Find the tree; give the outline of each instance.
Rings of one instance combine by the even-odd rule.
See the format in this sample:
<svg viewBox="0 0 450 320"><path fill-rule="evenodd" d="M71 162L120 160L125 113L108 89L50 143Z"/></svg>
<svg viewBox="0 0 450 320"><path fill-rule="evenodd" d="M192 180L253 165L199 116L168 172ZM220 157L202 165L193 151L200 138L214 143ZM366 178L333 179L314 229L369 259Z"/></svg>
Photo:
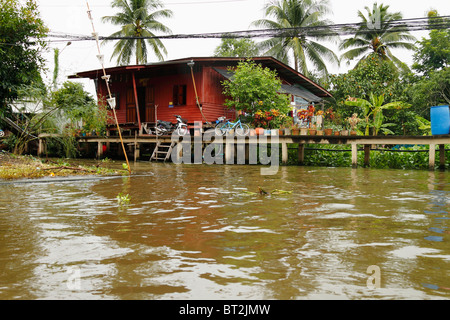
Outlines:
<svg viewBox="0 0 450 320"><path fill-rule="evenodd" d="M39 17L38 7L34 0L28 0L22 6L18 0L2 0L0 3L0 62L0 114L5 112L7 108L7 103L17 98L20 86L25 85L42 82L40 72L44 64L44 60L41 55L46 46L44 41L47 31L43 21Z"/></svg>
<svg viewBox="0 0 450 320"><path fill-rule="evenodd" d="M222 38L221 43L214 51L214 56L219 57L240 57L247 58L254 57L259 55L259 51L256 44L253 40L245 38L240 39L226 38Z"/></svg>
<svg viewBox="0 0 450 320"><path fill-rule="evenodd" d="M426 118L429 118L429 109L431 106L446 105L450 105L450 66L442 70L434 71L430 71L427 77L419 77L420 80L413 84L408 91L411 101L415 107L416 112L420 115Z"/></svg>
<svg viewBox="0 0 450 320"><path fill-rule="evenodd" d="M277 76L276 72L268 68L265 68L251 60L240 62L234 71L234 75L231 80L226 80L222 82L224 90L223 93L228 97L225 102L226 106L247 112L253 114L260 110L265 111L269 111L276 108L280 113L288 113L290 102L288 96L284 94L280 94L281 88L281 81Z"/></svg>
<svg viewBox="0 0 450 320"><path fill-rule="evenodd" d="M148 48L149 46L160 61L164 60L164 55L167 55L167 51L160 39L141 39L144 37L154 37L156 32L161 32L167 34L171 34L171 30L156 19L163 18L170 18L173 14L171 10L163 9L163 4L157 0L113 0L112 7L120 9L120 12L113 16L106 16L102 18L102 22L109 22L115 25L121 26L120 30L110 35L110 37L128 37L125 39L118 40L114 47L112 57L117 57L117 64L122 65L129 64L132 56L134 55L136 60L136 64L143 64L147 62ZM104 40L108 42L114 40Z"/></svg>
<svg viewBox="0 0 450 320"><path fill-rule="evenodd" d="M291 56L293 59L295 70L299 71L308 76L310 71L309 62L320 72L328 74L326 62L338 63L338 58L334 52L318 42L318 40L333 40L337 37L331 34L331 30L328 30L327 35L311 37L307 37L298 33L290 36L286 35L269 39L260 43L262 50L266 50L266 54L270 55L288 64ZM265 19L257 20L251 24L255 26L273 29L306 28L311 28L320 27L324 28L333 23L323 18L329 11L328 0L306 0L302 1L294 0L273 0L265 7L265 16L274 18L274 20Z"/></svg>
<svg viewBox="0 0 450 320"><path fill-rule="evenodd" d="M393 132L386 127L392 125L396 125L389 123L384 123L385 118L383 114L383 110L388 109L394 109L398 110L411 107L410 105L405 103L401 101L397 101L385 104L384 104L384 95L377 96L371 93L369 100L362 99L358 98L349 97L345 103L350 106L354 106L358 107L362 110L365 121L366 127L365 131L365 135L369 135L370 127L373 127L373 135L377 135L380 130L385 134L393 134Z"/></svg>
<svg viewBox="0 0 450 320"><path fill-rule="evenodd" d="M372 53L351 70L346 73L330 76L331 91L338 107L348 96L357 97L364 99L370 99L370 94L380 95L384 95L387 102L392 101L399 98L402 90L400 86L401 82L400 73L392 62L381 59L377 54Z"/></svg>
<svg viewBox="0 0 450 320"><path fill-rule="evenodd" d="M404 49L415 50L414 43L416 39L406 31L402 31L402 26L393 26L393 21L402 19L402 14L399 12L392 13L388 12L389 6L381 5L374 3L373 8L365 7L367 16L362 12L358 10L358 15L361 20L361 23L355 35L341 42L339 50L349 50L342 54L341 59L351 61L355 59L364 60L369 54L374 53L384 60L390 60L399 68L406 70L409 68L405 64L392 54L391 49Z"/></svg>
<svg viewBox="0 0 450 320"><path fill-rule="evenodd" d="M431 30L428 38L422 38L422 40L418 42L414 56L414 63L412 67L413 69L426 75L433 71L442 70L450 66L450 29L445 29L441 30L432 28L437 24L450 23L448 19L441 18L436 11L432 11L428 12L429 24Z"/></svg>

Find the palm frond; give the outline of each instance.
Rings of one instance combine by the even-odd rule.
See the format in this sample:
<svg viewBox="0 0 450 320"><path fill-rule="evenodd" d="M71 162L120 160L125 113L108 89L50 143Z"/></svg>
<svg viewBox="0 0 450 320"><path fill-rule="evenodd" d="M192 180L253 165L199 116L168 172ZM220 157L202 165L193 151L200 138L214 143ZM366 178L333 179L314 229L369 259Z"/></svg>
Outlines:
<svg viewBox="0 0 450 320"><path fill-rule="evenodd" d="M113 16L104 16L101 21L121 26L120 30L112 34L111 37L138 37L134 39L124 39L118 40L114 47L112 57L117 57L118 65L129 64L134 54L137 63L146 63L148 58L148 47L151 48L159 60L163 60L167 52L162 42L158 39L140 39L140 37L154 37L156 32L167 34L172 34L171 30L156 19L163 18L171 18L173 14L172 10L162 9L164 6L159 0L113 0L112 7L120 10Z"/></svg>

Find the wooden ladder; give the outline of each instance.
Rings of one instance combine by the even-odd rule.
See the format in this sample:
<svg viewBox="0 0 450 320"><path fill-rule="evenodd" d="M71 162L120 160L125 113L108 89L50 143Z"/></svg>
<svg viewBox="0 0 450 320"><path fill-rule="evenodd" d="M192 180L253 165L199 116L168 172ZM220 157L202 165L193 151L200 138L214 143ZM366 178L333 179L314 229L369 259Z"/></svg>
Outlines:
<svg viewBox="0 0 450 320"><path fill-rule="evenodd" d="M158 141L152 155L150 159L150 161L154 160L158 161L161 160L165 162L165 161L169 160L173 147L175 144L174 142L166 143Z"/></svg>

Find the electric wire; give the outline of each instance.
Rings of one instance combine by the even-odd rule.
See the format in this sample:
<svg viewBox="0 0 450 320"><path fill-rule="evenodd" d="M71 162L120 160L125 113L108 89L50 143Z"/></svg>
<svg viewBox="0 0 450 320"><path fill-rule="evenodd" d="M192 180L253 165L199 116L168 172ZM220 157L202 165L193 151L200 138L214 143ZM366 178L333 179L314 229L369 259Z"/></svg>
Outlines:
<svg viewBox="0 0 450 320"><path fill-rule="evenodd" d="M444 30L450 28L450 16L440 16L442 17L403 19L392 21L369 29L365 23L350 23L329 25L308 27L302 27L267 29L261 29L237 31L208 33L183 34L165 35L158 35L145 37L129 36L98 36L98 40L119 40L142 39L207 39L230 38L269 38L278 37L282 38L287 37L317 37L348 36L352 35L356 36L368 34L378 34L386 30L390 32L411 32L429 30ZM96 40L94 36L78 35L52 31L47 34L47 38L59 38L55 40L49 40L49 42L66 41L89 41Z"/></svg>

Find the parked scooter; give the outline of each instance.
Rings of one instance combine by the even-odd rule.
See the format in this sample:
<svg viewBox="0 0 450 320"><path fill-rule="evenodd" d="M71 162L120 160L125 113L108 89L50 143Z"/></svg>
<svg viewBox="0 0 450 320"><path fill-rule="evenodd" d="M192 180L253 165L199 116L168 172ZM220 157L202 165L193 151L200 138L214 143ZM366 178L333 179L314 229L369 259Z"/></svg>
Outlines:
<svg viewBox="0 0 450 320"><path fill-rule="evenodd" d="M163 135L169 135L173 133L174 132L179 135L182 136L186 135L188 132L187 124L187 120L183 119L180 115L175 115L177 122L175 125L170 122L167 121L157 120L157 124L155 129L156 133L156 135L160 136Z"/></svg>

